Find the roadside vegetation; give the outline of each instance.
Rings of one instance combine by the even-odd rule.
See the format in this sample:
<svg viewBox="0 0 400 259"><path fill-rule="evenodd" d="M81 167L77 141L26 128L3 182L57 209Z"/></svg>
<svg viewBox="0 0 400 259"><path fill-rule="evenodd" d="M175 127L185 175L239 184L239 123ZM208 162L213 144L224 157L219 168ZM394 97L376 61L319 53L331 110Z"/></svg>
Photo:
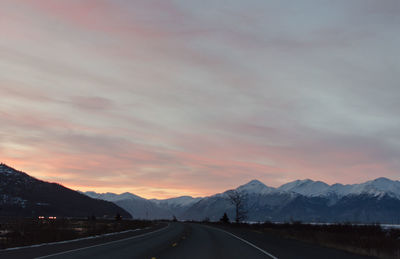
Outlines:
<svg viewBox="0 0 400 259"><path fill-rule="evenodd" d="M232 227L237 228L245 228L260 232L271 233L282 237L295 239L320 245L344 250L350 252L368 256L372 256L385 259L400 259L400 229L383 229L379 224L373 225L335 224L323 224L319 225L309 224L304 224L300 222L284 223L276 223L266 222L257 224L247 224L243 223L237 224L228 224ZM223 223L221 217L221 222L216 224L228 225Z"/></svg>
<svg viewBox="0 0 400 259"><path fill-rule="evenodd" d="M30 218L6 218L8 219L2 218L0 221L0 249L46 243L62 241L110 233L140 228L144 228L153 225L151 221L128 220L124 220L117 216L115 220L95 219L94 217L86 219L69 219L47 218L34 219Z"/></svg>

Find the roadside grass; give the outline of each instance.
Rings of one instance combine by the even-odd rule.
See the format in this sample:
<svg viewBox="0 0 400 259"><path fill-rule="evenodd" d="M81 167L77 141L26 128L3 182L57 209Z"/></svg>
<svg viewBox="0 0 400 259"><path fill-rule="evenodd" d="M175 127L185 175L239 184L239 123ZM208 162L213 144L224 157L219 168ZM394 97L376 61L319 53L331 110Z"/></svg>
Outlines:
<svg viewBox="0 0 400 259"><path fill-rule="evenodd" d="M324 246L335 248L358 254L386 259L400 259L400 229L383 229L379 224L369 225L337 224L322 224L320 225L306 224L299 222L277 224L269 222L255 224L229 224L233 227L246 228L256 231L272 233L280 236L318 244Z"/></svg>
<svg viewBox="0 0 400 259"><path fill-rule="evenodd" d="M42 219L20 218L13 219L9 218L7 219L2 219L0 225L0 249L54 242L65 241L80 238L128 230L147 227L153 224L151 221L132 220L109 220L101 219L97 220L83 219Z"/></svg>

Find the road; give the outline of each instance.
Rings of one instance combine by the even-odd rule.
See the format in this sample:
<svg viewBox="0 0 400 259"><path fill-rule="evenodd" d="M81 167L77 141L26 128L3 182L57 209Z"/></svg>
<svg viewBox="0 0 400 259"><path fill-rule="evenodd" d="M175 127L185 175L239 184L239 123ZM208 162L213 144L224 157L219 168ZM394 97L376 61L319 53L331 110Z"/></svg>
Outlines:
<svg viewBox="0 0 400 259"><path fill-rule="evenodd" d="M323 258L360 259L364 257L329 248L322 247L290 239L286 239L259 232L226 228L222 229L201 224L175 222L155 229L134 233L109 240L92 240L56 245L51 245L0 252L0 258L94 258L113 258L184 259L198 259L250 258L254 259L263 258L294 258L298 259L305 258Z"/></svg>

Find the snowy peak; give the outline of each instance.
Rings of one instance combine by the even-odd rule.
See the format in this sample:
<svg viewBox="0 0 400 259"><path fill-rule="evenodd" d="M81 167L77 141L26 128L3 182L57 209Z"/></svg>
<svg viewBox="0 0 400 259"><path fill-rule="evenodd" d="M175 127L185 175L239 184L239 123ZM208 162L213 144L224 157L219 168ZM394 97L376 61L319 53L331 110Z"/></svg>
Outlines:
<svg viewBox="0 0 400 259"><path fill-rule="evenodd" d="M118 196L119 199L145 199L137 195L127 192L126 192L124 193L123 193L119 195Z"/></svg>
<svg viewBox="0 0 400 259"><path fill-rule="evenodd" d="M94 198L113 202L130 200L133 201L143 201L148 199L146 199L131 193L127 192L121 194L109 193L111 192L103 193L98 193L91 191L87 191L82 193L92 198ZM148 200L149 201L159 205L176 206L182 206L180 207L188 206L198 201L203 198L194 198L190 196L182 196L178 197L160 200L158 199L152 199Z"/></svg>
<svg viewBox="0 0 400 259"><path fill-rule="evenodd" d="M170 206L176 206L181 207L188 206L202 199L203 198L194 198L190 196L180 196L180 197L165 199L161 200L155 199L152 200L158 204L164 204Z"/></svg>
<svg viewBox="0 0 400 259"><path fill-rule="evenodd" d="M384 190L398 190L400 183L399 181L393 181L387 178L381 177L382 178L378 178L372 181L366 182L369 184L375 187L376 188Z"/></svg>
<svg viewBox="0 0 400 259"><path fill-rule="evenodd" d="M400 182L381 177L374 180L359 184L346 185L338 184L329 185L323 182L319 181L313 181L309 179L303 180L297 180L283 185L278 188L278 190L286 192L292 192L300 194L306 196L329 196L333 195L338 197L342 197L348 195L359 195L364 194L376 196L381 196L387 194L393 197L396 197L400 199Z"/></svg>
<svg viewBox="0 0 400 259"><path fill-rule="evenodd" d="M142 200L145 199L141 197L128 192L126 192L121 194L109 193L111 192L103 193L97 193L92 191L88 191L83 193L92 198L104 200L113 202L123 200Z"/></svg>
<svg viewBox="0 0 400 259"><path fill-rule="evenodd" d="M349 194L367 194L371 195L378 196L386 194L399 198L400 198L400 181L393 181L389 179L382 177L374 180L359 184L352 185Z"/></svg>
<svg viewBox="0 0 400 259"><path fill-rule="evenodd" d="M254 193L259 194L263 194L270 193L276 190L274 189L276 188L269 187L257 180L252 180L246 184L239 186L236 190L240 192Z"/></svg>
<svg viewBox="0 0 400 259"><path fill-rule="evenodd" d="M298 180L282 185L277 189L281 191L292 192L307 196L317 196L323 194L330 186L327 184L323 182L319 181L313 181L309 179L304 179L306 180Z"/></svg>

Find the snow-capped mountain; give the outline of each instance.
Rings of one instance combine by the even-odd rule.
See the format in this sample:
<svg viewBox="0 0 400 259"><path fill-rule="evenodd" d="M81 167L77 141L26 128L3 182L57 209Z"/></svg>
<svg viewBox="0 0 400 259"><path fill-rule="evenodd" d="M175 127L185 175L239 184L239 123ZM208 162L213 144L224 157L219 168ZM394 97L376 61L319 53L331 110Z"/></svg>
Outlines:
<svg viewBox="0 0 400 259"><path fill-rule="evenodd" d="M180 196L180 197L165 199L153 199L151 200L158 204L163 206L182 207L188 206L202 199L203 198L194 198L190 196Z"/></svg>
<svg viewBox="0 0 400 259"><path fill-rule="evenodd" d="M236 190L240 192L243 192L251 194L267 194L276 191L276 189L272 187L269 187L257 180L252 180L246 184L239 186Z"/></svg>
<svg viewBox="0 0 400 259"><path fill-rule="evenodd" d="M349 195L360 195L362 194L376 196L388 195L400 199L400 181L395 181L385 178L381 177L374 180L359 184L346 185L338 184L329 185L323 182L317 181L313 181L308 179L304 180L299 180L288 183L283 185L278 188L278 190L297 193L306 196L311 197L320 196L325 197L332 196L343 197Z"/></svg>
<svg viewBox="0 0 400 259"><path fill-rule="evenodd" d="M184 210L189 206L196 202L202 198L195 198L188 196L184 196L173 198L161 200L157 199L146 199L128 192L120 194L108 193L85 192L84 194L88 195L89 197L113 202L128 211L134 218L147 219L169 219L176 215L180 214Z"/></svg>
<svg viewBox="0 0 400 259"><path fill-rule="evenodd" d="M253 180L233 190L243 195L248 212L248 220L265 220L269 219L273 208L281 207L291 202L298 195L294 193L282 192L272 187L269 187L257 180ZM228 195L232 190L227 191L208 197L202 199L188 208L186 210L181 216L181 218L186 219L202 220L208 218L211 220L218 220L226 212L230 218L234 218L235 209L233 204L231 203Z"/></svg>
<svg viewBox="0 0 400 259"><path fill-rule="evenodd" d="M234 218L235 209L229 199L230 190L207 197L199 198L184 196L162 200L153 199L149 200L131 193L120 194L87 192L83 195L57 184L44 182L36 179L3 164L0 165L0 214L9 216L16 215L31 216L40 213L51 213L55 215L82 216L113 214L118 210L134 218L149 219L170 219L175 215L178 219L191 220L202 220L206 218L217 220L226 212L230 218ZM395 181L385 178L379 178L364 183L348 185L338 184L329 185L323 182L306 179L294 181L283 185L277 188L269 187L257 180L253 180L234 189L243 196L243 200L247 211L248 221L282 221L297 220L317 222L341 222L345 221L362 222L400 223L400 181Z"/></svg>
<svg viewBox="0 0 400 259"><path fill-rule="evenodd" d="M145 199L141 197L128 192L126 192L121 194L109 193L111 192L103 193L98 193L90 191L89 192L85 192L86 195L92 198L104 200L114 202L120 200L132 200L130 199L137 200L143 200Z"/></svg>
<svg viewBox="0 0 400 259"><path fill-rule="evenodd" d="M151 200L146 199L128 192L120 194L108 193L85 192L84 194L88 195L89 197L113 202L127 211L135 218L140 219L169 219L173 217L172 212L160 206Z"/></svg>
<svg viewBox="0 0 400 259"><path fill-rule="evenodd" d="M395 197L400 199L400 181L393 181L389 179L381 177L371 181L366 182L361 184L357 184L351 185L351 189L350 187L348 192L347 189L342 190L341 194L344 196L344 195L348 195L350 194L355 195L364 194L368 194L376 196L381 196L385 194Z"/></svg>
<svg viewBox="0 0 400 259"><path fill-rule="evenodd" d="M316 196L325 194L328 189L329 189L329 185L323 182L319 181L313 181L309 179L305 179L307 180L298 180L291 182L290 182L279 187L278 190L289 192L292 192L307 196Z"/></svg>
<svg viewBox="0 0 400 259"><path fill-rule="evenodd" d="M399 181L394 181L384 178L380 178L360 184L347 185L337 184L329 185L320 181L314 181L309 179L290 182L277 188L269 187L257 180L253 180L234 189L243 195L248 213L248 220L255 221L263 221L267 220L276 221L300 220L305 221L325 221L332 222L339 221L374 222L397 222L400 211ZM162 200L153 199L148 200L127 192L119 195L110 193L98 194L91 192L85 193L89 196L112 201L131 213L134 218L156 219L177 217L184 220L202 220L206 218L216 221L226 212L230 218L234 218L234 207L229 200L228 194L231 190L202 198L194 198L186 196Z"/></svg>

